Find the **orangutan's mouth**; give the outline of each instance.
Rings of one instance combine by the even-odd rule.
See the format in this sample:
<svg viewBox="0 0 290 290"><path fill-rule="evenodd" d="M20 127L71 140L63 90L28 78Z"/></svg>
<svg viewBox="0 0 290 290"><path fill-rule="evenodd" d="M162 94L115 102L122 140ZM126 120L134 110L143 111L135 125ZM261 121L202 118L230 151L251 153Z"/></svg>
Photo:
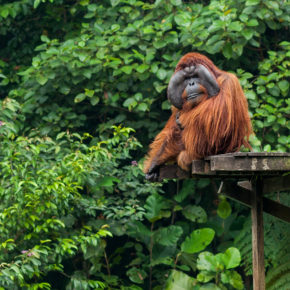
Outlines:
<svg viewBox="0 0 290 290"><path fill-rule="evenodd" d="M195 93L197 94L192 94L187 97L187 100L195 99L197 97L202 95L204 93Z"/></svg>

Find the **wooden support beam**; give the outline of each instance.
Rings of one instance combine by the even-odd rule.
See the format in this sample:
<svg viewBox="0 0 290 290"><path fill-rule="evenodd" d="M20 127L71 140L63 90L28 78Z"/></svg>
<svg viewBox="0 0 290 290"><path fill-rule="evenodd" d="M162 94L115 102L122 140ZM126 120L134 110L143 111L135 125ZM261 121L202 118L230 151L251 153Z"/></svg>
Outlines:
<svg viewBox="0 0 290 290"><path fill-rule="evenodd" d="M251 200L252 230L252 246L253 268L253 290L265 290L265 279L264 256L264 238L263 215L263 182L262 177L258 176L255 182L253 182L252 186L254 190L254 194L251 195Z"/></svg>
<svg viewBox="0 0 290 290"><path fill-rule="evenodd" d="M263 190L263 194L277 192L290 190L290 175L283 175L285 176L271 177L266 177L266 175L263 179L264 188ZM248 181L240 181L239 180L238 185L246 189L251 190L252 190L251 185L252 184Z"/></svg>
<svg viewBox="0 0 290 290"><path fill-rule="evenodd" d="M246 206L251 207L251 197L254 193L251 191L237 185L236 182L228 181L224 181L221 189L219 193L223 194L229 198L242 204ZM290 223L290 207L284 205L280 203L265 197L263 197L263 208L264 212L276 217L277 218L283 221ZM266 190L265 187L265 183L264 186L264 191Z"/></svg>

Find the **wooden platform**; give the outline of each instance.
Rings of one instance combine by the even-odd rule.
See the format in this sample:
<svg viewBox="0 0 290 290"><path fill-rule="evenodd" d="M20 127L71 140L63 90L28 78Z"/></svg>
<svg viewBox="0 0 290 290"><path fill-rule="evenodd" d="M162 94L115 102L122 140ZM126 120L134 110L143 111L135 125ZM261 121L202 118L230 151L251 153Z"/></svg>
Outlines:
<svg viewBox="0 0 290 290"><path fill-rule="evenodd" d="M258 152L238 153L234 153L210 156L203 160L194 160L190 172L183 171L176 165L168 165L160 167L158 180L169 179L204 178L217 178L223 180L219 192L227 196L231 199L241 203L251 208L252 222L252 244L253 266L253 282L254 290L265 290L264 253L263 211L282 220L290 223L290 208L282 204L262 196L263 194L271 192L290 190L290 153L278 153Z"/></svg>

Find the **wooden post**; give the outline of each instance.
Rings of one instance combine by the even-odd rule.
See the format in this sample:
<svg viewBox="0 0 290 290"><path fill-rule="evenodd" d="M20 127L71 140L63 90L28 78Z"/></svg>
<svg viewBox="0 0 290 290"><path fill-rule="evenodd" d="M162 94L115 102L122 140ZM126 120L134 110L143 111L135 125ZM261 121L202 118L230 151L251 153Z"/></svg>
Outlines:
<svg viewBox="0 0 290 290"><path fill-rule="evenodd" d="M218 178L224 180L224 185L221 191L222 193L239 202L251 207L252 221L252 243L253 265L253 282L254 290L265 290L264 251L263 210L269 214L290 223L290 207L281 204L265 197L263 197L263 193L290 189L290 176L284 173L290 172L290 153L248 152L238 152L218 155L208 157L203 160L193 160L192 165L191 172L185 172L175 165L161 166L159 174L159 181L170 178L184 179L187 178ZM254 179L251 187L246 182L230 184L231 182L225 180L234 178L237 180L249 180Z"/></svg>
<svg viewBox="0 0 290 290"><path fill-rule="evenodd" d="M253 290L265 290L265 281L264 258L264 239L263 216L263 180L261 176L257 176L256 180L253 184L253 188L255 193L251 195L251 201L252 209L251 207L252 221L252 246L253 268Z"/></svg>

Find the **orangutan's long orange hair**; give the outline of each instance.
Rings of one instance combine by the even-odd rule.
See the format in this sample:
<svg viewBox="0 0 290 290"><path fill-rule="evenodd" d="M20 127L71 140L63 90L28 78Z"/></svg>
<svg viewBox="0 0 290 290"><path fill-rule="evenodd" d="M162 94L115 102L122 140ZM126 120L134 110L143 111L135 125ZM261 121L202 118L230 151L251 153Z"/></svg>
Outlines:
<svg viewBox="0 0 290 290"><path fill-rule="evenodd" d="M248 104L238 79L235 75L218 69L208 58L198 53L189 53L182 57L176 67L175 72L182 70L186 67L201 64L207 68L215 77L221 91L215 96L209 98L206 92L199 103L195 107L185 102L181 110L174 108L172 110L172 114L165 127L157 136L151 145L149 153L145 162L144 170L147 174L155 165L155 167L168 161L177 161L182 168L188 170L192 160L197 159L201 159L207 156L238 151L243 144L246 147L250 148L249 137L252 132L252 127L248 112ZM182 128L176 124L176 114L179 113L179 118Z"/></svg>

